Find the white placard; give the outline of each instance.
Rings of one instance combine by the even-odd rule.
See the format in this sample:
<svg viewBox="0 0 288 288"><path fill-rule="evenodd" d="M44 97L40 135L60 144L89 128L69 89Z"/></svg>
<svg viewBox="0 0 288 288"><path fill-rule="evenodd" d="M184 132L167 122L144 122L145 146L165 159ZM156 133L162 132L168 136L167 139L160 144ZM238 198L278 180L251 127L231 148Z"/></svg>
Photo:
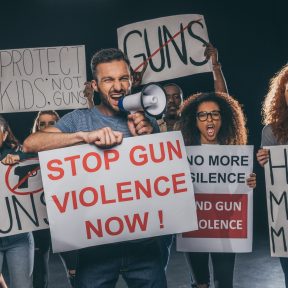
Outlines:
<svg viewBox="0 0 288 288"><path fill-rule="evenodd" d="M39 153L40 162L51 232L53 251L57 252L122 241L144 238L193 230L197 228L196 210L194 196L183 138L180 132L168 132L146 136L125 138L122 144L106 150L100 149L93 145L86 144L43 152Z"/></svg>
<svg viewBox="0 0 288 288"><path fill-rule="evenodd" d="M269 160L267 164L265 164L265 172L266 194L268 214L269 231L270 239L270 246L271 256L276 257L288 257L287 245L288 233L288 200L287 196L288 186L288 157L287 153L288 147L287 145L280 145L278 146L267 146L263 148L269 149Z"/></svg>
<svg viewBox="0 0 288 288"><path fill-rule="evenodd" d="M84 85L86 78L85 45L77 45L75 46L69 46L49 47L20 49L0 50L0 113L21 112L52 110L60 110L82 108L87 108L87 100L83 95Z"/></svg>
<svg viewBox="0 0 288 288"><path fill-rule="evenodd" d="M202 145L200 146L192 146L186 147L195 194L199 230L181 234L177 238L177 250L189 252L252 252L253 218L253 193L246 183L246 180L252 171L253 163L253 146L223 145Z"/></svg>
<svg viewBox="0 0 288 288"><path fill-rule="evenodd" d="M4 165L0 163L0 237L12 235L48 228L47 214L41 177L40 168L38 159L28 159L14 165Z"/></svg>
<svg viewBox="0 0 288 288"><path fill-rule="evenodd" d="M118 41L118 47L127 54L134 70L138 68L140 72L144 66L138 67L147 59L151 57L149 64L142 80L142 84L161 81L185 76L200 73L213 71L210 66L204 55L205 45L209 42L206 24L203 15L193 14L184 14L182 15L176 15L138 22L123 26L117 29Z"/></svg>

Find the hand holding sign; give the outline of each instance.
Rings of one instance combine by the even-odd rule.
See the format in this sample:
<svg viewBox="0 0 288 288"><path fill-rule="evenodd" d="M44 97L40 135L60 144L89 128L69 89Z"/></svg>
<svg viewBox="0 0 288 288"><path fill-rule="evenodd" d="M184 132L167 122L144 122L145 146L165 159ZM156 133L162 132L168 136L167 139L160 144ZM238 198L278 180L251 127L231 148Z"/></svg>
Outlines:
<svg viewBox="0 0 288 288"><path fill-rule="evenodd" d="M259 163L259 165L263 167L268 161L269 157L269 150L267 149L259 149L256 155L258 163Z"/></svg>
<svg viewBox="0 0 288 288"><path fill-rule="evenodd" d="M97 146L102 148L106 148L121 144L121 143L123 139L123 135L122 133L118 131L114 131L109 127L105 127L100 129L89 132L82 132L83 134L83 139L85 142L90 144L93 143Z"/></svg>
<svg viewBox="0 0 288 288"><path fill-rule="evenodd" d="M1 161L2 164L7 165L12 165L18 163L19 163L20 159L19 155L17 155L9 154L5 156Z"/></svg>

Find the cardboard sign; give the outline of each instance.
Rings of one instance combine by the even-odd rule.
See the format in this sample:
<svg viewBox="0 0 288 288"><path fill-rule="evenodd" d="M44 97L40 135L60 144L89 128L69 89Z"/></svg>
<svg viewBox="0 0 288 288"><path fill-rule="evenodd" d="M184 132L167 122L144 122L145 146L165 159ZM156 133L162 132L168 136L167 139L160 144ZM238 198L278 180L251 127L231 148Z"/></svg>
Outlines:
<svg viewBox="0 0 288 288"><path fill-rule="evenodd" d="M46 228L49 228L48 223L42 182L39 163L38 159L28 159L15 165L4 165L0 163L0 175L1 179L0 184L0 237L18 234Z"/></svg>
<svg viewBox="0 0 288 288"><path fill-rule="evenodd" d="M182 136L180 132L168 132L146 136L125 138L122 144L109 149L104 150L88 144L64 148L39 153L41 168L52 238L53 251L57 252L122 241L145 238L154 236L184 232L197 229L196 211L193 188L190 178L190 172Z"/></svg>
<svg viewBox="0 0 288 288"><path fill-rule="evenodd" d="M270 241L270 246L271 256L284 257L288 257L287 245L288 233L288 200L287 196L288 186L288 145L280 145L278 146L268 146L263 148L269 149L269 160L265 167L266 196L267 201L268 217Z"/></svg>
<svg viewBox="0 0 288 288"><path fill-rule="evenodd" d="M123 26L117 29L118 41L118 46L124 53L128 55L131 65L135 71L141 71L145 62L149 64L142 80L142 84L161 81L200 73L212 71L211 67L206 59L204 55L205 47L209 41L208 36L207 29L203 15L193 14L183 14L138 22Z"/></svg>
<svg viewBox="0 0 288 288"><path fill-rule="evenodd" d="M186 147L191 173L191 177L194 187L199 230L178 235L177 242L177 250L189 252L252 252L253 196L251 189L247 186L246 181L252 171L253 163L253 146L221 145L203 145L199 146L192 146Z"/></svg>
<svg viewBox="0 0 288 288"><path fill-rule="evenodd" d="M0 50L0 113L23 112L46 110L60 110L80 108L87 108L87 100L83 95L84 85L86 78L85 46L81 45L79 46L66 46L52 47Z"/></svg>

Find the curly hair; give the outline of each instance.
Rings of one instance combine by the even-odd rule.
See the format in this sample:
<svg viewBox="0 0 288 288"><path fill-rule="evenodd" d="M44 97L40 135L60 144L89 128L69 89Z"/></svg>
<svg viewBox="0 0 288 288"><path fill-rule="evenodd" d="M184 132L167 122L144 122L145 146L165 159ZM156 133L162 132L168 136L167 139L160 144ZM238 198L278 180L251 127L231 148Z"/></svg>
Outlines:
<svg viewBox="0 0 288 288"><path fill-rule="evenodd" d="M268 92L263 102L262 110L263 122L266 125L270 124L272 128L273 133L280 144L285 144L288 140L288 107L286 103L285 96L285 92L286 84L288 84L288 64L285 64L270 80Z"/></svg>
<svg viewBox="0 0 288 288"><path fill-rule="evenodd" d="M4 117L0 115L0 129L2 132L3 133L7 132L7 137L5 141L5 144L9 147L16 150L17 149L20 147L20 144L16 137L14 135L8 123L4 118Z"/></svg>
<svg viewBox="0 0 288 288"><path fill-rule="evenodd" d="M39 111L35 119L34 120L33 126L31 132L34 133L40 130L39 127L39 119L41 115L47 115L45 114L53 116L57 119L56 120L57 122L60 118L59 114L56 111L52 110L47 110L45 111Z"/></svg>
<svg viewBox="0 0 288 288"><path fill-rule="evenodd" d="M213 102L219 105L221 113L222 124L217 136L218 143L224 145L243 145L247 144L247 136L248 132L246 126L246 120L241 106L238 101L226 93L216 92L210 93L199 93L192 95L185 100L180 110L181 116L176 126L176 129L181 131L184 139L185 145L200 145L200 132L197 126L197 110L200 104L207 102Z"/></svg>

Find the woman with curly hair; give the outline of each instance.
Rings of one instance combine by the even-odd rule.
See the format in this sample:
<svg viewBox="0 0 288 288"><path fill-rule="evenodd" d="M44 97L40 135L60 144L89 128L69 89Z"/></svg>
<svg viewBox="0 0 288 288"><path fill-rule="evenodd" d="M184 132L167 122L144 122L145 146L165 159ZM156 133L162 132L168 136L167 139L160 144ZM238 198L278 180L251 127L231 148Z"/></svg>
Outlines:
<svg viewBox="0 0 288 288"><path fill-rule="evenodd" d="M177 123L177 127L182 133L184 140L186 146L206 144L237 145L243 145L247 144L247 137L246 120L239 102L227 94L218 92L211 93L199 93L191 96L184 102L180 111L181 115L179 122ZM211 257L213 268L213 277L219 288L233 288L233 275L235 259L235 253L226 253L190 252L185 254L186 258L191 270L191 287L200 288L208 288L210 284L209 257ZM256 175L252 172L247 180L247 185L254 189L256 186Z"/></svg>
<svg viewBox="0 0 288 288"><path fill-rule="evenodd" d="M265 146L284 145L288 145L288 64L286 64L271 78L268 93L265 98L262 109L263 121L264 127L262 131L261 143L261 147ZM269 157L268 154L268 149L264 149L260 148L257 153L257 159L259 164L263 167L267 162ZM280 261L284 274L286 287L288 287L288 258L280 257Z"/></svg>

